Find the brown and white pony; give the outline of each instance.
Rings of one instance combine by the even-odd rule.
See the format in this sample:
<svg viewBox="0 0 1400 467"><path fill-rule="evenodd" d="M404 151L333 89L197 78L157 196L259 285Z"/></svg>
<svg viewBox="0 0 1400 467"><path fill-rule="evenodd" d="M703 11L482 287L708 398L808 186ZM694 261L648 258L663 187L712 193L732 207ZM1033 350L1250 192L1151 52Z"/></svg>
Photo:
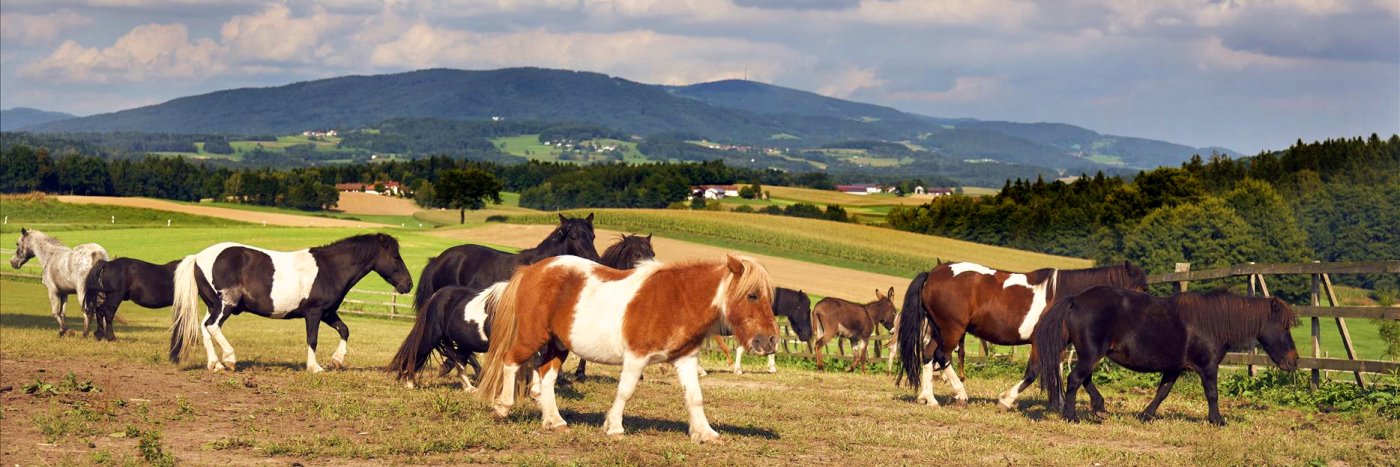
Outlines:
<svg viewBox="0 0 1400 467"><path fill-rule="evenodd" d="M752 257L728 255L723 261L665 264L647 260L631 271L616 270L579 257L561 256L519 268L505 288L496 288L488 299L495 304L489 348L479 398L492 400L495 416L506 418L522 386L517 384L518 370L540 352L542 359L537 371L542 385L539 399L543 426L547 431L566 427L555 400L555 387L565 355L571 351L588 361L622 366L617 396L603 426L608 435L623 435L622 412L647 364L668 362L675 366L690 417L689 435L696 442L716 441L719 437L704 415L698 372L698 353L703 340L717 331L722 320L754 352L765 356L776 348L777 329L771 310L772 287L766 269Z"/></svg>
<svg viewBox="0 0 1400 467"><path fill-rule="evenodd" d="M1128 263L1079 270L1041 269L1025 273L1007 272L968 262L939 264L928 272L919 274L910 284L900 316L897 334L898 346L903 372L899 375L920 388L917 402L931 406L939 406L932 392L932 376L936 364L942 368L943 379L954 388L956 404L967 404L967 392L949 357L949 352L958 347L968 333L998 345L1022 345L1030 343L1037 323L1043 313L1061 299L1073 296L1091 287L1105 285L1146 292L1146 275L1141 269ZM1002 408L1011 409L1016 399L1037 377L1032 367L1027 369L1024 379L998 397Z"/></svg>
<svg viewBox="0 0 1400 467"><path fill-rule="evenodd" d="M894 288L892 287L885 293L875 289L876 300L865 304L860 304L837 298L827 297L819 301L813 309L813 319L816 329L816 340L813 344L815 351L817 371L824 370L824 349L827 343L838 337L845 338L851 341L853 353L858 351L859 355L846 370L851 371L863 368L867 361L867 344L877 325L882 325L889 331L895 324L898 311L893 302Z"/></svg>

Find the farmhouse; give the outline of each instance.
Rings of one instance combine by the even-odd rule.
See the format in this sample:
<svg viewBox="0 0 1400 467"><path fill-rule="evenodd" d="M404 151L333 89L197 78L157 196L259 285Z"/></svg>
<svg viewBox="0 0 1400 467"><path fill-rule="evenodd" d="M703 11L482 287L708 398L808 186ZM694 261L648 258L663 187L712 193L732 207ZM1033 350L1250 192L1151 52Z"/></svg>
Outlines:
<svg viewBox="0 0 1400 467"><path fill-rule="evenodd" d="M735 197L739 196L739 189L737 185L701 185L691 187L692 196L702 196L706 199L722 199L728 197Z"/></svg>
<svg viewBox="0 0 1400 467"><path fill-rule="evenodd" d="M885 190L880 186L876 184L854 184L850 185L837 185L836 190L844 193L858 195L865 195L884 192Z"/></svg>
<svg viewBox="0 0 1400 467"><path fill-rule="evenodd" d="M303 136L312 137L336 137L338 134L337 130L311 130L303 131L302 134Z"/></svg>
<svg viewBox="0 0 1400 467"><path fill-rule="evenodd" d="M382 181L384 182L364 183L357 182L343 183L337 183L335 186L336 190L342 192L362 192L370 194L379 194L400 196L404 194L404 189L400 183L396 181ZM384 187L382 192L377 189L377 185Z"/></svg>

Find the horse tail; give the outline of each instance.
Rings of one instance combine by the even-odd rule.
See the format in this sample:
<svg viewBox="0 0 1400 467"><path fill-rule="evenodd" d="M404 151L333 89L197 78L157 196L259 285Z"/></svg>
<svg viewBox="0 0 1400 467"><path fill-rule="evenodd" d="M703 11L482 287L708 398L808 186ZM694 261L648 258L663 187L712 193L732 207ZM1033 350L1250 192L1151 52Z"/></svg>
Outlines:
<svg viewBox="0 0 1400 467"><path fill-rule="evenodd" d="M411 379L423 366L433 351L437 349L445 334L442 316L438 309L444 307L432 306L432 300L427 300L427 306L419 306L415 303L417 312L414 326L398 350L388 366L388 371L395 374L397 379L401 381ZM447 310L451 310L453 306L447 306Z"/></svg>
<svg viewBox="0 0 1400 467"><path fill-rule="evenodd" d="M1068 341L1064 328L1066 317L1075 309L1075 299L1071 297L1059 301L1041 317L1035 328L1032 339L1033 352L1036 356L1035 360L1027 364L1037 369L1040 375L1041 388L1046 392L1049 407L1053 409L1060 405L1063 391L1062 386L1063 378L1060 367L1062 353L1067 346Z"/></svg>
<svg viewBox="0 0 1400 467"><path fill-rule="evenodd" d="M432 277L440 266L442 256L430 258L420 274L418 286L416 290L413 305L416 312L421 316L423 313L423 307L436 290Z"/></svg>
<svg viewBox="0 0 1400 467"><path fill-rule="evenodd" d="M930 272L922 272L913 279L908 287L902 309L897 319L898 323L895 337L903 371L896 375L896 385L901 384L906 377L910 385L917 386L921 382L924 344L924 331L926 323L934 328L935 340L938 334L936 323L929 319L922 297L922 292ZM935 354L935 359L942 353L940 348Z"/></svg>
<svg viewBox="0 0 1400 467"><path fill-rule="evenodd" d="M476 394L481 400L489 402L499 395L504 385L503 370L508 355L513 352L519 337L520 317L518 313L518 298L521 280L521 273L518 269L508 284L502 288L499 283L487 290L489 294L486 304L487 310L493 310L490 316L491 328L488 350L482 370L479 388ZM517 394L522 394L529 385L517 384ZM524 376L523 372L517 376Z"/></svg>
<svg viewBox="0 0 1400 467"><path fill-rule="evenodd" d="M100 305L99 294L106 291L102 283L102 274L109 262L107 260L99 259L93 265L89 271L85 281L85 287L86 293L84 297L84 302L82 305L85 313L90 314L95 312Z"/></svg>
<svg viewBox="0 0 1400 467"><path fill-rule="evenodd" d="M170 330L171 334L169 358L172 362L179 363L181 355L189 348L194 347L201 337L201 324L198 318L198 311L200 300L195 255L191 255L184 258L178 265L174 274L174 285L172 309L173 318Z"/></svg>

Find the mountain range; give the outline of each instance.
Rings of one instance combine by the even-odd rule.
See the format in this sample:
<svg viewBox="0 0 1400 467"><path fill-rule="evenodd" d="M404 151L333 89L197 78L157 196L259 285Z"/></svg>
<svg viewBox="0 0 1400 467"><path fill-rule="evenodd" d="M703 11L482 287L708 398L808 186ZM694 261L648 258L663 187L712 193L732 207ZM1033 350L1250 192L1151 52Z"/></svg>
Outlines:
<svg viewBox="0 0 1400 467"><path fill-rule="evenodd" d="M55 112L23 107L17 107L12 109L0 110L0 131L9 131L50 122L75 118L74 115L61 112Z"/></svg>
<svg viewBox="0 0 1400 467"><path fill-rule="evenodd" d="M638 136L666 133L735 144L805 148L845 141L896 141L958 160L985 160L1071 170L1091 170L1097 167L1144 168L1178 164L1194 154L1235 153L1219 148L1198 148L1162 141L1102 134L1072 125L1052 123L1023 123L930 117L753 81L729 80L682 86L649 85L598 73L534 68L511 68L480 71L433 69L385 75L338 77L263 88L240 88L175 99L164 103L85 117L37 120L9 116L23 108L5 112L5 128L36 132L110 132L121 131L199 134L289 134L306 130L367 128L394 118L582 122L610 127Z"/></svg>

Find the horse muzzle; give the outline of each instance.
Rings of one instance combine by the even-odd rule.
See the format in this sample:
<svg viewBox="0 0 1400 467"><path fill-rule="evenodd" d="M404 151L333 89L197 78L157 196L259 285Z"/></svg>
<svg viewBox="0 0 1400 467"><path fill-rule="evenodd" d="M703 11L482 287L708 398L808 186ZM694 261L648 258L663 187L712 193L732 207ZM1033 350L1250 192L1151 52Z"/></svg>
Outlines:
<svg viewBox="0 0 1400 467"><path fill-rule="evenodd" d="M752 339L747 346L751 352L760 355L769 355L776 351L778 341L776 336L759 334Z"/></svg>

